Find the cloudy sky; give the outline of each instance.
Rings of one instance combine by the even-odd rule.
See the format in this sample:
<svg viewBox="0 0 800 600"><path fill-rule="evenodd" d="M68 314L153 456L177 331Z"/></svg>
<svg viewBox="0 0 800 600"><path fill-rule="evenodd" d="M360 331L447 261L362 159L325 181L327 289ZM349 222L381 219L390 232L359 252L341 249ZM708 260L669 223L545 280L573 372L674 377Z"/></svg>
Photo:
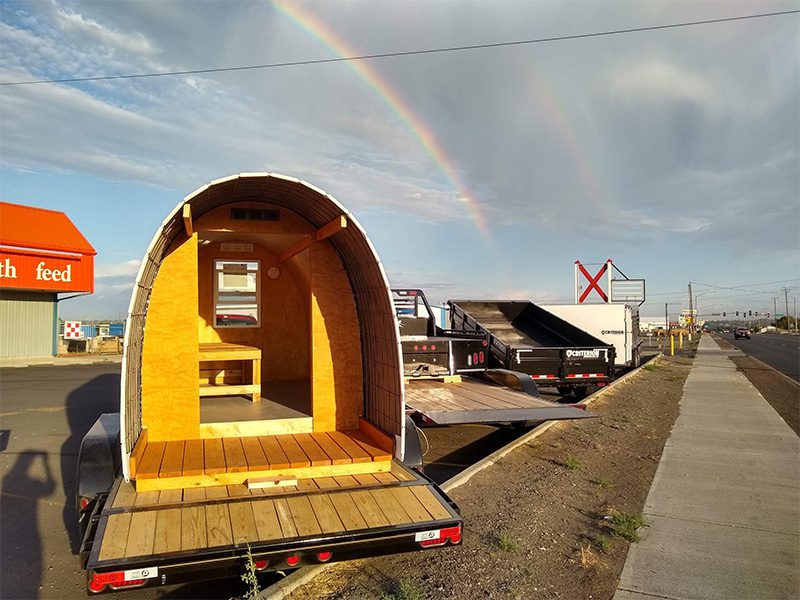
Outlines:
<svg viewBox="0 0 800 600"><path fill-rule="evenodd" d="M649 297L642 313L656 316L686 306L686 282L694 280L702 311L772 309L775 293L788 286L790 297L800 295L800 16L796 14L656 31L353 62L137 79L0 87L0 199L66 211L98 250L96 294L61 304L62 317L113 318L124 315L138 263L157 226L181 198L214 178L245 171L272 171L300 177L328 191L361 219L387 267L393 285L425 286L436 301L456 296L529 298L540 302L573 301L573 262L598 263L610 257L628 276L646 278ZM798 2L458 1L206 2L7 0L0 4L0 81L7 82L221 68L546 38L798 9Z"/></svg>

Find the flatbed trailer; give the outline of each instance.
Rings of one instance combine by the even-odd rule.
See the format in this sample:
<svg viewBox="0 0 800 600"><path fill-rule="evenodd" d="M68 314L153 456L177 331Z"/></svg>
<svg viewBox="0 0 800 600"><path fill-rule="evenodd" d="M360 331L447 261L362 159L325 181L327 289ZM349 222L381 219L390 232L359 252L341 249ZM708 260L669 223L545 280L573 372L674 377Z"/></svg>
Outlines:
<svg viewBox="0 0 800 600"><path fill-rule="evenodd" d="M452 329L461 331L482 332L489 336L489 367L499 367L528 374L539 386L555 387L562 393L573 393L580 399L597 386L603 386L614 380L615 350L613 346L600 340L529 301L497 300L484 301L452 300L448 302Z"/></svg>
<svg viewBox="0 0 800 600"><path fill-rule="evenodd" d="M413 422L407 417L400 342L388 281L373 246L355 217L328 194L300 180L271 173L246 173L213 181L183 199L161 224L144 256L132 294L125 331L119 413L101 415L82 441L78 461L76 509L82 534L81 562L90 594L240 575L251 567L263 571L461 544L462 522L457 506L432 482L410 468L421 469L421 453Z"/></svg>
<svg viewBox="0 0 800 600"><path fill-rule="evenodd" d="M489 334L484 331L469 331L441 328L436 323L429 303L422 289L392 289L395 308L400 324L404 374L406 378L406 411L416 423L446 425L488 423L531 423L550 420L576 419L594 416L581 408L542 400L539 395L537 385L526 374L506 369L488 369L489 353Z"/></svg>

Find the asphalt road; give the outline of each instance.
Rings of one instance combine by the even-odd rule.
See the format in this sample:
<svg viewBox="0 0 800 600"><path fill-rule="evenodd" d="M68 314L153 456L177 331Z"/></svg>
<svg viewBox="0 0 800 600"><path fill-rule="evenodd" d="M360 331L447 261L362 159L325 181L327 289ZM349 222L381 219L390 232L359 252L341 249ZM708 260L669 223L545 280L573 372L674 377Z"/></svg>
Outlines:
<svg viewBox="0 0 800 600"><path fill-rule="evenodd" d="M744 339L734 340L733 334L723 334L721 337L747 354L758 359L800 383L800 336L792 335L766 334L753 334L750 339Z"/></svg>
<svg viewBox="0 0 800 600"><path fill-rule="evenodd" d="M86 598L85 581L76 552L79 544L74 502L78 453L83 436L103 412L118 412L120 364L45 366L0 369L0 520L2 524L0 531L0 598ZM528 429L482 425L424 428L423 448L427 448L426 473L438 482L443 482L473 463L522 435ZM246 589L241 582L234 579L110 594L108 598L228 598L242 595ZM274 582L279 575L265 574L262 587ZM556 401L560 396L543 393L543 398Z"/></svg>

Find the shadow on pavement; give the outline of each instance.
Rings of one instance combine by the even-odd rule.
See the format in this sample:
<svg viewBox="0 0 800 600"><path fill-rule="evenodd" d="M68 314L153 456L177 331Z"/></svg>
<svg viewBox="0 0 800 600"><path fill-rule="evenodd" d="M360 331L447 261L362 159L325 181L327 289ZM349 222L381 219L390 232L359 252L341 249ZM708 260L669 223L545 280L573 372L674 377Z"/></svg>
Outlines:
<svg viewBox="0 0 800 600"><path fill-rule="evenodd" d="M56 485L46 452L40 451L27 451L19 454L18 460L2 481L3 498L0 508L0 547L2 551L0 562L0 598L39 598L43 563L42 541L38 526L38 511L40 499L48 497L54 492ZM25 564L24 570L18 567Z"/></svg>
<svg viewBox="0 0 800 600"><path fill-rule="evenodd" d="M63 490L66 498L63 513L64 526L69 536L69 542L73 554L77 554L80 544L76 502L77 477L77 460L82 439L100 415L104 413L114 413L119 411L119 393L120 377L119 373L109 373L98 376L70 392L66 399L66 413L70 434L61 447L60 455Z"/></svg>

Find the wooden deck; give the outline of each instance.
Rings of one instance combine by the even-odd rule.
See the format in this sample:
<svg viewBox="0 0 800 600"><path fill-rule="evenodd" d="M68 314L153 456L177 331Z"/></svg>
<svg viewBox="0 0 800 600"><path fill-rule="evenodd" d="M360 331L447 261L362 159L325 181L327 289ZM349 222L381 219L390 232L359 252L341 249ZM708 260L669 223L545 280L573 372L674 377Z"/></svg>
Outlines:
<svg viewBox="0 0 800 600"><path fill-rule="evenodd" d="M272 540L284 540L371 529L387 526L449 520L454 517L425 481L395 462L389 471L380 473L304 480L295 487L251 491L244 485L209 488L193 488L137 493L130 484L121 482L116 485L104 509L98 536L102 541L92 553L92 563L166 554L197 549L236 548Z"/></svg>
<svg viewBox="0 0 800 600"><path fill-rule="evenodd" d="M320 477L350 476L385 472L391 470L392 454L385 443L382 448L360 431L320 432L266 436L232 437L163 442L144 442L144 447L137 450L138 461L133 472L137 492L142 492L213 486L231 486L243 484L250 480L270 478L281 479L306 479Z"/></svg>

